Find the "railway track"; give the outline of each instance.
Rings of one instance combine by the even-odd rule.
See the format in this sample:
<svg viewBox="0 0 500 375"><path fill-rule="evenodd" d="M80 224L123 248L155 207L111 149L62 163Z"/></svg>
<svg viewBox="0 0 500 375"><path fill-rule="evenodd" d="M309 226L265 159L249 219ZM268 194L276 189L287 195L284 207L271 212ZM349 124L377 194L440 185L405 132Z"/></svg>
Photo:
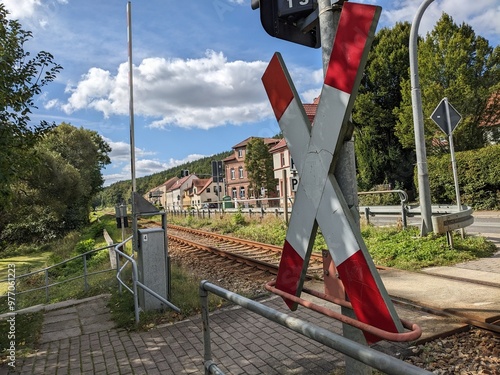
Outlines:
<svg viewBox="0 0 500 375"><path fill-rule="evenodd" d="M196 252L198 257L200 256L210 260L214 267L232 267L235 272L257 276L255 269L265 272L259 276L264 280L277 274L281 253L281 247L218 234L169 224L168 228L169 246L181 246L183 251L190 251L192 255ZM500 321L496 318L484 319L480 316L463 316L459 311L455 312L433 306L418 304L395 296L391 296L395 304L405 309L418 310L422 312L444 317L476 327L500 334ZM312 254L308 271L309 278L321 280L323 275L322 255ZM437 279L458 281L470 284L471 289L476 285L486 285L499 288L497 284L483 282L443 275L435 275ZM219 257L226 259L226 263L222 265ZM386 269L381 266L381 270Z"/></svg>
<svg viewBox="0 0 500 375"><path fill-rule="evenodd" d="M177 244L214 254L224 257L251 267L266 271L273 275L277 274L282 249L281 247L229 236L173 225L168 225L168 233L169 243ZM308 276L311 278L322 278L323 266L322 255L312 253L308 270Z"/></svg>

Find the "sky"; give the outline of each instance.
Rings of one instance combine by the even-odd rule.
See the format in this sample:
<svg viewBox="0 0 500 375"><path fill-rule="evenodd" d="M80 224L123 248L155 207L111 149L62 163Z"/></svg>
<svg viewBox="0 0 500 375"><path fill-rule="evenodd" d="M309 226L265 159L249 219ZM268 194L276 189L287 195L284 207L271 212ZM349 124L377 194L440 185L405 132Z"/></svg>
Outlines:
<svg viewBox="0 0 500 375"><path fill-rule="evenodd" d="M250 136L271 137L280 132L262 84L261 78L273 54L277 51L281 53L303 102L310 103L319 95L322 84L321 50L307 47L271 37L261 27L259 10L251 10L250 0L131 0L134 131L136 177L150 175L184 163L226 151ZM106 186L118 181L130 180L131 175L128 42L126 0L2 0L13 19L19 20L25 30L32 31L33 37L24 48L35 53L43 50L51 53L63 69L36 99L31 119L35 123L44 120L58 124L64 122L98 132L111 147L111 163L102 171ZM456 24L467 23L493 47L500 44L500 0L475 0L473 4L465 0L436 0L425 11L418 30L421 35L431 31L443 12L449 13ZM394 26L397 22L412 21L422 0L357 0L383 7L378 28Z"/></svg>

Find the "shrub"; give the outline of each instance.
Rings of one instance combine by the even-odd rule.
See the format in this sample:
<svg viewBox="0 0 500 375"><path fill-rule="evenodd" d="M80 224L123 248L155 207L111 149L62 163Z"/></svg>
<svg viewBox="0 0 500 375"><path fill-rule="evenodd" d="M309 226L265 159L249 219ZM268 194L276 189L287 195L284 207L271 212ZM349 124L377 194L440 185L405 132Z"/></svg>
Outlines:
<svg viewBox="0 0 500 375"><path fill-rule="evenodd" d="M500 145L494 145L479 149L455 153L461 198L462 203L470 206L476 209L500 209ZM446 204L456 202L456 197L450 155L428 157L429 180L432 200L437 203Z"/></svg>
<svg viewBox="0 0 500 375"><path fill-rule="evenodd" d="M95 240L93 239L86 239L88 240L83 240L78 242L75 247L75 249L76 253L81 254L83 254L94 249L95 245Z"/></svg>

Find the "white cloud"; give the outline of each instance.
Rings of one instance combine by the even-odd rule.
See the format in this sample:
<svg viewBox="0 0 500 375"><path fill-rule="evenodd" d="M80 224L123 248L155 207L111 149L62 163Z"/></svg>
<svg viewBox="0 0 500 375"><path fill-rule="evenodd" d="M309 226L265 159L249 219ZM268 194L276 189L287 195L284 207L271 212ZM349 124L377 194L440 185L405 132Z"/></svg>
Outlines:
<svg viewBox="0 0 500 375"><path fill-rule="evenodd" d="M494 46L497 45L500 35L500 5L497 0L476 0L472 7L470 2L465 1L447 0L442 0L430 4L423 14L421 22L419 26L419 34L424 35L432 30L444 11L450 15L456 24L460 25L464 22L470 25L476 33L490 40ZM405 21L412 22L421 3L420 1L408 0L401 1L391 1L391 6L383 9L382 18L391 27L397 22Z"/></svg>
<svg viewBox="0 0 500 375"><path fill-rule="evenodd" d="M4 5L9 12L11 18L22 20L34 25L38 24L41 28L45 28L53 17L54 12L58 6L67 4L69 0L3 0Z"/></svg>
<svg viewBox="0 0 500 375"><path fill-rule="evenodd" d="M228 61L222 53L208 50L203 57L196 59L183 59L147 58L134 68L134 109L136 114L152 118L151 126L160 128L171 126L208 129L226 124L240 124L259 121L270 115L266 96L261 81L261 77L268 63L261 61ZM66 103L59 105L68 114L78 110L91 109L102 112L105 117L112 115L127 115L129 110L128 63L120 64L116 75L99 68L91 68L75 86L68 86L66 90L70 95Z"/></svg>
<svg viewBox="0 0 500 375"><path fill-rule="evenodd" d="M104 186L108 186L118 181L131 180L131 174L129 145L123 142L111 142L107 140L113 148L113 150L110 154L115 169L122 168L118 173L106 174L103 176L105 180ZM136 177L141 177L164 171L177 166L206 157L208 155L195 154L191 154L182 159L175 159L171 158L166 162L156 159L141 159L140 156L146 154L139 152L139 159L138 157L135 164L136 172Z"/></svg>
<svg viewBox="0 0 500 375"><path fill-rule="evenodd" d="M35 13L36 9L42 5L42 0L2 0L6 8L10 13L12 18L16 19L31 18Z"/></svg>
<svg viewBox="0 0 500 375"><path fill-rule="evenodd" d="M314 99L316 99L321 93L321 88L316 88L318 89L311 89L306 91L301 94L302 99L304 104L308 104L313 103Z"/></svg>

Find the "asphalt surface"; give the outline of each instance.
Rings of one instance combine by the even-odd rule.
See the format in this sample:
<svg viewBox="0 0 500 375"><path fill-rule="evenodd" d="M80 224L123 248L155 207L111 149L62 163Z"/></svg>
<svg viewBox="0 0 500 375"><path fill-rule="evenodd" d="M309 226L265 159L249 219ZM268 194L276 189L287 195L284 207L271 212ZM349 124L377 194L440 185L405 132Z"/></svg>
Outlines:
<svg viewBox="0 0 500 375"><path fill-rule="evenodd" d="M114 328L107 306L109 296L103 295L84 300L70 301L43 307L45 311L43 329L38 350L34 353L22 358L17 358L15 370L6 365L0 366L0 374L199 374L204 373L203 358L203 341L201 317L195 316L185 321L155 327L148 332L129 332ZM344 365L344 355L239 307L227 307L212 313L210 319L212 351L214 362L227 374L330 374L337 368ZM381 270L380 274L390 295L409 301L454 310L490 321L500 319L500 249L493 257L460 264L453 267L434 267L419 273L411 273L395 270ZM400 318L416 323L424 330L421 340L430 339L454 325L458 330L467 325L421 312L403 312L396 306ZM340 323L301 306L296 312L289 312L280 297L272 296L260 302L265 305L322 327L339 334L343 331ZM403 350L409 344L381 341L373 348L393 355ZM484 285L470 284L462 281L440 278L438 274L485 281ZM484 234L500 247L500 236Z"/></svg>

